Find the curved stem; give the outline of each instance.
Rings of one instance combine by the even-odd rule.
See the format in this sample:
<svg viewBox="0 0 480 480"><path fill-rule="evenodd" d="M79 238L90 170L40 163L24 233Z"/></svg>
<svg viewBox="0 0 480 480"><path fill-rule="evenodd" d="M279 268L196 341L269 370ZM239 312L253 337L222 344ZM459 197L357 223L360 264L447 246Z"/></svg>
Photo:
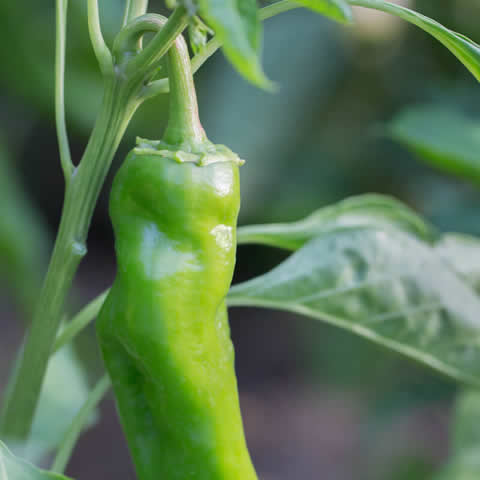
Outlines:
<svg viewBox="0 0 480 480"><path fill-rule="evenodd" d="M67 187L69 182L74 168L72 163L67 131L65 117L64 85L65 63L66 37L67 12L68 6L68 0L56 0L56 32L55 75L55 112L56 126L61 164L65 180Z"/></svg>
<svg viewBox="0 0 480 480"><path fill-rule="evenodd" d="M98 0L88 0L88 24L91 41L95 54L100 66L101 72L105 75L109 74L113 72L113 63L111 54L104 40L101 29L98 4Z"/></svg>
<svg viewBox="0 0 480 480"><path fill-rule="evenodd" d="M63 438L60 444L61 446L57 453L51 469L55 473L63 473L69 461L75 445L86 424L91 416L94 410L109 390L111 383L109 377L105 374L97 383L89 395L85 403L75 417L72 423Z"/></svg>
<svg viewBox="0 0 480 480"><path fill-rule="evenodd" d="M168 19L164 26L154 37L145 48L145 49L129 62L128 69L129 72L134 72L141 66L151 66L157 63L166 53L172 44L167 42L167 39L176 37L181 34L188 24L188 13L184 7L178 7Z"/></svg>
<svg viewBox="0 0 480 480"><path fill-rule="evenodd" d="M56 352L68 343L72 341L76 336L79 333L96 318L108 294L109 289L107 289L84 307L68 322L56 339L55 343L52 350L52 354Z"/></svg>
<svg viewBox="0 0 480 480"><path fill-rule="evenodd" d="M140 16L146 13L148 6L148 0L126 0L125 10L123 22L123 26L127 25L131 21Z"/></svg>
<svg viewBox="0 0 480 480"><path fill-rule="evenodd" d="M164 27L167 22L167 18L157 14L146 14L136 18L127 24L118 34L115 39L113 47L113 53L119 64L123 62L128 63L132 58L132 56L139 53L141 49L141 41L144 34L148 32L153 33L157 33Z"/></svg>

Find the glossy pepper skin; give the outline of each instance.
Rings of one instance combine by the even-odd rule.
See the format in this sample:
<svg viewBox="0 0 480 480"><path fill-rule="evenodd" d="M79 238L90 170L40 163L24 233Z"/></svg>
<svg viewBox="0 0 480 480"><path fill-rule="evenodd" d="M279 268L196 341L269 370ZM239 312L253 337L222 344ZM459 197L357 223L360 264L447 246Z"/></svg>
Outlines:
<svg viewBox="0 0 480 480"><path fill-rule="evenodd" d="M238 157L225 147L210 144L199 124L185 133L177 120L167 130L166 138L174 142L140 140L138 147L130 153L115 178L110 196L110 215L113 223L118 270L114 284L99 316L97 330L104 361L112 381L120 418L140 480L257 480L245 443L234 368L234 354L230 336L225 300L232 278L235 261L237 217L240 203Z"/></svg>

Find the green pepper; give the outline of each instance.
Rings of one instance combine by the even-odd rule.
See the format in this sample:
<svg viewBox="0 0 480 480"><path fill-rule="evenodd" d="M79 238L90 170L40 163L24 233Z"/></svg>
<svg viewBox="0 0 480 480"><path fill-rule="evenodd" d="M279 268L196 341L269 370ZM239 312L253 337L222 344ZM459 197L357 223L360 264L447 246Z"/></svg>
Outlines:
<svg viewBox="0 0 480 480"><path fill-rule="evenodd" d="M110 198L110 214L114 228L117 263L117 275L98 319L97 330L105 365L111 377L119 414L139 479L144 480L257 480L245 442L234 369L234 353L230 337L225 298L232 280L236 249L236 224L240 201L238 166L243 162L226 147L209 142L200 124L187 47L180 36L169 54L168 66L171 95L169 121L163 141L139 140L137 147L131 152L115 177Z"/></svg>

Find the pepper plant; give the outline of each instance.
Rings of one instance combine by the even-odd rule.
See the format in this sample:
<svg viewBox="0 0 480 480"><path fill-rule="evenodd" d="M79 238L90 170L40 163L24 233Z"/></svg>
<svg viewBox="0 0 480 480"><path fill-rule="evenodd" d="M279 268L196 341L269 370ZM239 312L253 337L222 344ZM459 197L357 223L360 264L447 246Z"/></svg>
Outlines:
<svg viewBox="0 0 480 480"><path fill-rule="evenodd" d="M119 414L139 479L257 479L245 442L239 407L226 307L252 306L288 311L329 323L392 349L475 389L480 383L480 296L476 265L465 264L465 257L480 252L478 240L442 234L407 207L392 198L373 194L354 197L317 211L298 222L236 227L239 204L239 167L243 162L227 146L211 144L200 123L192 75L220 48L234 67L247 81L274 94L278 86L264 74L260 57L263 21L296 8L306 8L355 29L351 6L380 10L414 24L442 43L480 81L480 45L413 10L380 0L282 0L259 8L255 0L169 0L166 5L172 10L168 19L148 11L148 0L125 0L123 24L110 47L103 37L97 0L88 0L88 29L104 83L103 102L84 153L78 164L72 161L65 120L64 81L68 0L56 0L55 108L60 161L65 180L65 197L60 225L45 279L3 400L0 421L0 474L7 479L62 478L77 439L90 422L92 412L113 383ZM92 215L112 161L129 121L144 100L170 93L169 124L161 140L139 139L116 176L110 197L110 212L114 227L118 274L111 290L101 294L71 319L64 320L65 303L79 264L87 252L86 242ZM48 366L98 314L98 337L107 371L68 421L60 438L48 443L31 428L42 409L41 393ZM478 475L478 432L470 435L465 417L478 410L478 395L473 391L464 395L458 409L458 439L454 458L440 478L451 479ZM268 273L230 288L237 244L263 244L292 251L291 256ZM37 459L52 450L56 451L50 470L41 470L29 463L28 444L37 444ZM187 33L194 56L190 56L182 34ZM148 42L143 41L146 33L154 34Z"/></svg>

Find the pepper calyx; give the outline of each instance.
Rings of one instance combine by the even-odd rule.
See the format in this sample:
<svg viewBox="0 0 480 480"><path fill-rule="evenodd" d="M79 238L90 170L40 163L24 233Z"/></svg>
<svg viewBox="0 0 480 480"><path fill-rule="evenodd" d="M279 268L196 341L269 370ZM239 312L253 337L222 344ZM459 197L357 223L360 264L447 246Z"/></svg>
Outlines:
<svg viewBox="0 0 480 480"><path fill-rule="evenodd" d="M137 137L136 146L134 150L135 154L156 155L174 160L179 163L194 163L198 166L207 166L214 163L225 162L231 162L240 166L244 164L245 160L241 159L237 154L224 145L218 144L214 144L207 140L200 142L183 142L182 144L172 145L160 140L151 140Z"/></svg>

